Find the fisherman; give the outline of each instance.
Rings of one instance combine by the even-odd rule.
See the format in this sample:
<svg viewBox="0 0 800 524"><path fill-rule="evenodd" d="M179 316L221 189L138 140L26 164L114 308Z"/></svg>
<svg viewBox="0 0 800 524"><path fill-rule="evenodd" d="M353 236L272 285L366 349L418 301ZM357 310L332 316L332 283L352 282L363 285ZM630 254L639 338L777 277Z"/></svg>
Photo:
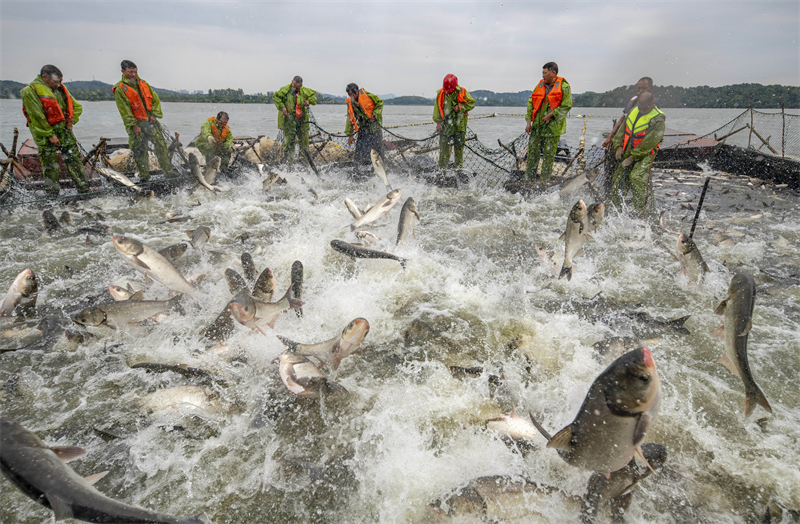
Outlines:
<svg viewBox="0 0 800 524"><path fill-rule="evenodd" d="M28 85L23 88L20 93L23 104L23 112L27 120L27 125L37 146L43 172L44 188L49 197L57 197L60 191L58 154L60 151L65 164L78 193L85 193L89 191L88 183L77 141L72 130L82 112L82 107L62 84L63 73L54 65L46 65L41 68L40 75Z"/></svg>
<svg viewBox="0 0 800 524"><path fill-rule="evenodd" d="M301 149L307 150L309 143L309 120L308 105L317 105L316 90L303 87L303 79L299 76L295 76L291 83L274 93L273 101L278 111L278 128L284 132L285 162L290 164L294 162L295 140Z"/></svg>
<svg viewBox="0 0 800 524"><path fill-rule="evenodd" d="M354 83L349 83L345 89L348 96L346 100L348 117L345 128L345 133L349 135L348 144L352 145L356 140L356 147L354 157L355 162L360 165L371 165L371 150L375 149L378 154L382 153L383 147L382 130L382 111L384 103L382 99L374 94L367 92Z"/></svg>
<svg viewBox="0 0 800 524"><path fill-rule="evenodd" d="M527 181L534 181L540 157L542 157L541 169L538 180L545 184L550 179L560 137L566 130L566 119L573 102L570 85L563 77L558 76L558 65L554 62L549 62L543 65L542 74L543 78L534 90L528 102L526 117L527 124L525 130L530 136L527 155L527 164L525 174ZM542 108L546 99L548 107Z"/></svg>
<svg viewBox="0 0 800 524"><path fill-rule="evenodd" d="M638 96L637 106L629 112L625 120L625 126L619 128L613 138L612 144L615 149L615 158L619 162L613 173L611 193L612 202L619 209L629 184L632 190L635 209L644 215L648 177L658 145L664 137L666 116L657 108L652 93L645 92Z"/></svg>
<svg viewBox="0 0 800 524"><path fill-rule="evenodd" d="M455 169L463 168L463 155L465 144L468 119L468 112L475 107L475 99L468 93L466 89L458 85L458 78L452 74L447 74L443 80L443 87L437 93L433 115L433 119L436 124L436 128L439 133L439 170L444 171L448 166L450 155L450 142L453 141Z"/></svg>
<svg viewBox="0 0 800 524"><path fill-rule="evenodd" d="M201 152L204 156L207 164L216 156L221 157L221 164L220 169L227 169L230 159L233 146L233 136L228 126L229 116L226 112L220 111L216 117L211 117L204 121L201 127L200 135L194 144Z"/></svg>
<svg viewBox="0 0 800 524"><path fill-rule="evenodd" d="M653 80L649 77L642 77L635 86L637 94L630 99L623 110L623 118L617 120L612 130L601 146L607 149L611 144L614 136L631 110L635 107L639 96L646 92L652 93L653 87Z"/></svg>
<svg viewBox="0 0 800 524"><path fill-rule="evenodd" d="M171 174L172 168L168 154L168 149L162 133L162 129L157 119L163 118L159 97L156 92L150 87L148 83L138 77L138 67L131 61L124 59L121 63L122 79L112 89L118 109L129 137L129 145L132 151L138 169L140 181L147 181L150 177L149 165L148 142L152 143L160 167L164 174Z"/></svg>

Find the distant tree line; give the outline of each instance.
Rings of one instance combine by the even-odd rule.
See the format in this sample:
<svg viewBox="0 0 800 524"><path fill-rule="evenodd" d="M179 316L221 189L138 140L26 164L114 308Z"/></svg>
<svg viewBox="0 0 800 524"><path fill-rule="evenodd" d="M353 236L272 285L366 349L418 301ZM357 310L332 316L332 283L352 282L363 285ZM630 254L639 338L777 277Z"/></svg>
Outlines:
<svg viewBox="0 0 800 524"><path fill-rule="evenodd" d="M654 92L661 108L746 108L752 102L755 108L779 108L782 102L786 108L800 108L800 87L792 86L749 84L739 84L719 87L702 86L687 88L675 86L654 86ZM154 88L161 100L167 102L246 103L272 103L273 92L250 94L245 94L242 89L209 89L207 93L190 94ZM602 93L588 92L573 95L575 107L624 107L628 100L635 95L635 86L624 86ZM497 93L486 90L471 91L477 106L496 106L525 107L532 91L522 91L514 93ZM90 101L113 100L112 85L97 81L78 81L64 83L76 99ZM418 96L401 96L383 101L388 105L430 105L434 100ZM0 81L0 98L19 98L19 92L27 84L11 81ZM343 104L346 98L318 93L318 102Z"/></svg>

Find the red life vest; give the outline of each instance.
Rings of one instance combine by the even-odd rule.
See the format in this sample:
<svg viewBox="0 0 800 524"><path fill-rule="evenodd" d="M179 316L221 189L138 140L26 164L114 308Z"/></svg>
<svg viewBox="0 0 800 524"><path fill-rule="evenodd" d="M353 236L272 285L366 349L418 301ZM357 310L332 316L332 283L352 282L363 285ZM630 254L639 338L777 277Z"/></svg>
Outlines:
<svg viewBox="0 0 800 524"><path fill-rule="evenodd" d="M139 79L138 88L142 95L141 98L134 88L129 86L123 81L113 87L111 92L115 92L117 87L122 87L124 92L130 103L134 118L137 120L147 120L148 116L148 112L152 111L153 103L153 96L147 83ZM144 103L141 101L143 96Z"/></svg>
<svg viewBox="0 0 800 524"><path fill-rule="evenodd" d="M445 118L444 113L444 100L446 94L443 89L438 92L437 98L437 106L439 109L442 120ZM461 87L457 96L456 103L453 109L459 110L462 103L466 103L465 92L466 94L466 88ZM468 116L468 112L465 112L465 115ZM456 89L460 89L457 86Z"/></svg>
<svg viewBox="0 0 800 524"><path fill-rule="evenodd" d="M645 137L649 128L649 123L652 118L660 114L663 115L662 111L656 107L646 115L640 115L638 107L634 107L630 112L626 119L623 146L623 151L627 151L627 146L631 137L633 140L633 147L635 150ZM658 145L648 154L655 154L655 150L659 147Z"/></svg>
<svg viewBox="0 0 800 524"><path fill-rule="evenodd" d="M74 113L73 108L73 100L67 89L63 84L60 86L66 99L67 109L67 117L65 118L63 112L54 95L52 96L52 90L46 85L36 83L28 84L38 96L43 108L48 124L52 126L58 123L66 120L72 122ZM26 125L28 128L31 121L23 104L23 112L27 121Z"/></svg>
<svg viewBox="0 0 800 524"><path fill-rule="evenodd" d="M216 125L216 117L211 117L207 120L211 122L210 130L213 136L221 143L225 141L229 134L229 126L226 124L222 130L222 132L219 131Z"/></svg>
<svg viewBox="0 0 800 524"><path fill-rule="evenodd" d="M557 76L555 83L547 95L548 104L551 110L557 108L561 103L563 98L563 94L561 86L565 78ZM532 101L532 107L531 122L535 121L535 117L545 98L545 86L544 81L542 78L530 97Z"/></svg>
<svg viewBox="0 0 800 524"><path fill-rule="evenodd" d="M372 118L375 105L371 98L366 93L365 89L361 88L359 91L358 99L358 103L365 112L368 118ZM351 102L352 100L349 96L346 101L349 118L355 132L359 130Z"/></svg>

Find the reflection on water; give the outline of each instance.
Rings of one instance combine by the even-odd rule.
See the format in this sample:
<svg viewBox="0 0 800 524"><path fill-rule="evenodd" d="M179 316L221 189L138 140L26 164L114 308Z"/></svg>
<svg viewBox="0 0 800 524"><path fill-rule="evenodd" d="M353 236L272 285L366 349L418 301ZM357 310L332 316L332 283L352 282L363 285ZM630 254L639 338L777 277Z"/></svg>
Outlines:
<svg viewBox="0 0 800 524"><path fill-rule="evenodd" d="M68 207L76 224L51 234L43 231L40 208L23 208L4 214L0 228L0 283L5 289L20 271L31 267L40 280L40 312L70 316L95 300L107 300L107 286L127 279L145 283L116 252L109 237L76 232L96 220L157 249L188 240L185 232L203 224L213 231L204 251L188 250L177 266L189 280L204 275L196 297L183 299L184 315L172 315L152 326L120 329L89 328L95 336L78 347L60 335L46 351L16 351L0 355L0 382L15 377L3 391L2 410L52 444L82 446L90 453L71 464L82 475L111 470L96 487L113 498L174 514L193 514L205 508L216 523L267 522L433 522L428 503L474 478L489 475L521 475L580 496L591 473L567 466L540 438L526 454L508 447L480 421L509 411L532 412L551 433L571 422L592 380L602 371L591 344L613 335L633 335L629 327L591 320L560 304L596 296L664 321L688 315L689 336L665 330L652 348L664 392L661 413L646 440L668 447L667 471L649 477L635 495L627 522L752 522L772 499L796 510L800 505L800 394L794 384L800 369L800 260L796 195L715 178L695 240L712 270L702 287L688 287L670 253L676 238L611 211L575 265L572 281L555 280L534 249L536 243L563 253L559 238L574 200L547 194L528 200L496 190L442 190L399 177L389 181L417 202L421 220L410 243L394 248L400 205L370 230L383 239L383 248L409 260L405 271L393 260L351 260L329 248L331 239L352 240L344 196L362 205L382 197L381 181L350 182L343 173L288 172L289 183L262 195L259 174L249 173L227 193L187 190L163 198L134 202L122 196L107 196L77 205L92 216ZM250 251L258 271L272 267L280 295L289 285L292 262L301 260L305 269L303 318L289 312L280 316L273 333L304 344L329 340L354 318L365 317L371 326L363 351L347 357L332 378L350 393L321 400L295 399L282 384L274 361L285 348L278 338L238 326L226 347L209 348L199 332L213 321L231 298L224 276L226 267L242 272L240 255ZM749 344L750 366L775 412L770 416L759 408L750 419L744 419L742 382L717 363L723 344L708 334L722 322L712 312L738 268L752 273L759 287ZM703 178L658 172L658 203L669 208L668 226L688 228L693 212L679 206L698 197ZM2 480L0 521L25 523L49 522L49 513ZM161 410L148 395L162 388L200 384L206 392ZM206 383L173 372L151 373L131 365L145 362L183 364L208 371L217 379ZM569 509L547 499L529 502L564 523L577 520ZM482 374L455 379L447 366L485 367ZM146 299L167 298L167 291L156 284L146 290ZM167 213L192 216L188 222L166 223Z"/></svg>

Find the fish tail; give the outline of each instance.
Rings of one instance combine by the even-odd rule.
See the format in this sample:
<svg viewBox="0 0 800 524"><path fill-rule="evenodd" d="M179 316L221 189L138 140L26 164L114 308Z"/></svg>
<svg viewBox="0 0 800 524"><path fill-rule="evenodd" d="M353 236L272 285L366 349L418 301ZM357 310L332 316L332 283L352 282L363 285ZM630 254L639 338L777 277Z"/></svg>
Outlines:
<svg viewBox="0 0 800 524"><path fill-rule="evenodd" d="M755 408L756 404L760 405L769 412L772 413L772 409L763 393L758 386L754 384L752 389L745 392L745 417L749 417L749 416Z"/></svg>
<svg viewBox="0 0 800 524"><path fill-rule="evenodd" d="M572 269L573 268L569 267L562 266L558 279L560 279L565 276L567 277L568 281L571 281L572 273Z"/></svg>
<svg viewBox="0 0 800 524"><path fill-rule="evenodd" d="M289 309L293 309L302 307L305 303L302 301L298 299L292 298L288 298L289 304Z"/></svg>

